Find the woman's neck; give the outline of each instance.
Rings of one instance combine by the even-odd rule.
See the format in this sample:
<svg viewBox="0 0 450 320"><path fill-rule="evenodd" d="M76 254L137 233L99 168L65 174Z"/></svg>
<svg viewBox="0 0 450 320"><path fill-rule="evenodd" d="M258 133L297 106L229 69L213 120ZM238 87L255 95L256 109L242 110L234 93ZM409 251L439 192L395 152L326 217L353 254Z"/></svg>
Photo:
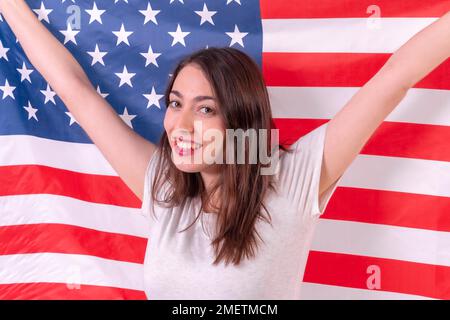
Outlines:
<svg viewBox="0 0 450 320"><path fill-rule="evenodd" d="M202 195L202 199L203 211L206 213L217 213L218 209L220 206L219 204L220 202L217 195L218 194L216 191L215 198L213 195L213 197L208 203L206 200ZM217 205L217 209L216 207Z"/></svg>
<svg viewBox="0 0 450 320"><path fill-rule="evenodd" d="M210 170L209 172L203 171L200 172L206 192L206 194L211 194L214 187L220 177L220 172L217 171L217 168L213 168L216 170ZM206 201L205 194L202 195L203 211L207 213L216 213L220 207L220 190L216 190L212 197L207 204Z"/></svg>

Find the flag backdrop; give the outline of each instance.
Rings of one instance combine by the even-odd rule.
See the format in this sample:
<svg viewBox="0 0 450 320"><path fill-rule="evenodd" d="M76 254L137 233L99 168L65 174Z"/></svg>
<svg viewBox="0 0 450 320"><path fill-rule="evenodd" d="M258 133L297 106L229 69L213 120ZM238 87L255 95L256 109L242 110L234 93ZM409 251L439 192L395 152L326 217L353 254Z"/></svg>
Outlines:
<svg viewBox="0 0 450 320"><path fill-rule="evenodd" d="M327 0L201 0L76 0L26 0L39 19L70 51L84 68L94 86L128 125L150 141L157 142L163 129L164 105L162 94L177 60L193 51L210 46L231 46L248 52L262 68L282 141L288 144L332 118L345 104L382 66L394 51L416 33L450 10L450 0L405 1ZM140 211L141 203L121 180L52 89L28 60L4 18L0 23L0 243L0 299L146 299L143 289L143 263L148 234L147 221ZM416 85L377 130L347 170L318 225L305 271L303 298L308 299L446 299L450 298L450 108L450 64L447 60Z"/></svg>

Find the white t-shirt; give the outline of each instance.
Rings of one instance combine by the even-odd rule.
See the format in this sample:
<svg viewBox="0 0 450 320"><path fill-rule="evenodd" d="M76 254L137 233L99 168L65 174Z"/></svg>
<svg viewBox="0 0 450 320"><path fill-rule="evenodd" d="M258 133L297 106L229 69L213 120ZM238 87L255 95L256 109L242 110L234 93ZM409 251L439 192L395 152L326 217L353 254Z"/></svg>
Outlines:
<svg viewBox="0 0 450 320"><path fill-rule="evenodd" d="M276 193L270 191L265 202L272 219L272 226L263 220L257 220L257 230L266 243L259 242L256 258L243 260L238 267L230 263L227 267L222 261L218 266L212 265L214 254L209 235L214 225L215 214L205 214L203 221L199 218L191 228L179 233L193 221L200 207L200 199L189 199L179 206L169 209L155 205L156 220L151 213L151 183L159 150L154 153L148 165L144 189L142 212L148 219L150 226L150 232L145 256L144 269L145 293L149 299L299 299L302 279L315 226L320 215L324 212L329 200L342 176L333 183L319 200L318 196L320 173L327 122L302 137L291 146L296 152L282 154L278 163L277 182L280 191Z"/></svg>

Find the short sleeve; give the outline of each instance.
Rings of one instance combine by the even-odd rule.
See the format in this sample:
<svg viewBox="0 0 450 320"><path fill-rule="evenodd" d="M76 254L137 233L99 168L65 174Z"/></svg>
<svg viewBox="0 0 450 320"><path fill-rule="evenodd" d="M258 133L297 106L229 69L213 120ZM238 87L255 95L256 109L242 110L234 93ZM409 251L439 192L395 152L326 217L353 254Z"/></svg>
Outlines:
<svg viewBox="0 0 450 320"><path fill-rule="evenodd" d="M293 206L297 208L301 214L311 216L318 216L322 215L329 201L341 179L342 175L325 191L319 199L319 186L325 139L326 130L328 122L316 128L302 137L290 146L291 153L284 152L280 160L279 177L279 181L286 196Z"/></svg>
<svg viewBox="0 0 450 320"><path fill-rule="evenodd" d="M144 181L143 200L142 198L141 214L147 217L150 217L151 193L151 189L153 180L155 173L156 165L159 152L159 148L156 148L155 152L152 155L148 163L145 174Z"/></svg>

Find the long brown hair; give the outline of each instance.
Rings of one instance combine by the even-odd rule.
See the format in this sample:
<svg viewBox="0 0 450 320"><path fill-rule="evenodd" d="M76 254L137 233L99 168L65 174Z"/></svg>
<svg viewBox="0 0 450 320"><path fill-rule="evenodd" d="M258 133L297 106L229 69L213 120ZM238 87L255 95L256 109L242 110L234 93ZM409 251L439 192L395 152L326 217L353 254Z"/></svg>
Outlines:
<svg viewBox="0 0 450 320"><path fill-rule="evenodd" d="M244 257L251 258L255 256L258 245L257 237L262 240L255 227L257 219L262 219L271 224L271 218L263 202L269 189L275 190L274 175L261 175L261 169L266 166L260 163L259 158L255 165L245 160L245 164L227 163L221 164L222 168L219 180L208 193L199 172L189 173L180 171L171 160L171 147L165 130L158 145L160 153L152 188L153 206L156 201L163 207L171 207L179 205L188 197L200 197L202 205L196 219L188 228L199 218L200 212L220 188L220 208L217 208L216 233L212 243L216 257L213 263L217 264L224 259L226 265L230 262L238 265ZM200 67L212 87L220 105L220 112L226 129L257 129L267 129L267 152L270 157L273 153L270 146L271 130L275 128L272 116L268 94L260 68L252 58L238 49L210 47L206 49L201 49L182 59L176 67L165 91L165 104L169 106L169 94L177 76L183 67L192 63ZM162 190L162 183L169 183L170 187L166 193L164 199L157 199L157 190ZM245 143L245 155L248 156L248 144ZM276 145L280 150L287 151L282 145ZM261 213L263 208L268 214L268 218Z"/></svg>

